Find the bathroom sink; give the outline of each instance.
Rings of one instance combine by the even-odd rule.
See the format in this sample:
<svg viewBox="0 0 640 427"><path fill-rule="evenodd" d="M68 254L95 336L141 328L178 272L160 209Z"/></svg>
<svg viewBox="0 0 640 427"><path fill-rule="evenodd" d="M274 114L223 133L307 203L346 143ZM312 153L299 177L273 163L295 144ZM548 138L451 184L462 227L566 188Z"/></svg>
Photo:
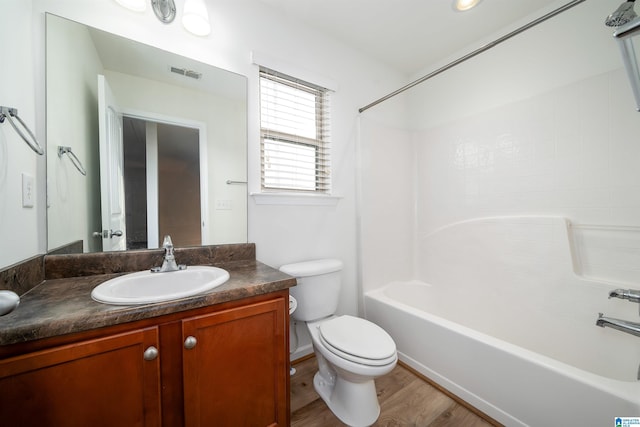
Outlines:
<svg viewBox="0 0 640 427"><path fill-rule="evenodd" d="M148 271L138 272L125 275L106 281L93 289L91 296L95 301L108 304L123 305L129 305L153 303L174 300L194 295L211 290L225 283L229 278L229 273L224 269L208 266L191 266L184 270L156 273Z"/></svg>

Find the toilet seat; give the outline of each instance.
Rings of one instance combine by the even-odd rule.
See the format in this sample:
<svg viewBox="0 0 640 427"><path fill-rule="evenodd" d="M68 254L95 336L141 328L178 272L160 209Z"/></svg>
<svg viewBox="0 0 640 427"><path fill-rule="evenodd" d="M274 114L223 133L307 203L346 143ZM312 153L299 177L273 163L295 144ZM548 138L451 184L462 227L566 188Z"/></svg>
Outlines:
<svg viewBox="0 0 640 427"><path fill-rule="evenodd" d="M377 325L365 319L344 315L321 323L318 327L320 342L332 353L344 359L360 364L374 366L384 366L397 361L395 342L386 331Z"/></svg>

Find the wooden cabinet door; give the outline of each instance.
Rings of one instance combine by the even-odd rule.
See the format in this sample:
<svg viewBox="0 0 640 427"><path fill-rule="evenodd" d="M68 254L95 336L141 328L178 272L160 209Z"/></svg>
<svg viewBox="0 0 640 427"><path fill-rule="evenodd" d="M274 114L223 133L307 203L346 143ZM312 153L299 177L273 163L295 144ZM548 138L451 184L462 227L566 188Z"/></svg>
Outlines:
<svg viewBox="0 0 640 427"><path fill-rule="evenodd" d="M153 327L53 348L41 351L0 360L0 424L4 426L76 426L80 427L93 426L160 426L160 399L159 356L152 360L145 360L143 354L149 346L158 346L158 329Z"/></svg>
<svg viewBox="0 0 640 427"><path fill-rule="evenodd" d="M288 317L284 297L182 320L183 340L195 337L195 346L190 349L185 348L183 355L184 405L186 426L287 426L289 421L288 395L289 391L288 370Z"/></svg>

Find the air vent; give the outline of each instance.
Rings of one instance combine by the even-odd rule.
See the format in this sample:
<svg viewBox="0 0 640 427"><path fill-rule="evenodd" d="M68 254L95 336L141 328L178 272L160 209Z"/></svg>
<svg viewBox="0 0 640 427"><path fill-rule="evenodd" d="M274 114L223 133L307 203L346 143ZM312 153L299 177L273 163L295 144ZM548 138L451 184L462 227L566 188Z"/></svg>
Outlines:
<svg viewBox="0 0 640 427"><path fill-rule="evenodd" d="M189 70L182 68L171 66L170 69L171 72L178 74L195 79L200 80L203 74L192 70Z"/></svg>

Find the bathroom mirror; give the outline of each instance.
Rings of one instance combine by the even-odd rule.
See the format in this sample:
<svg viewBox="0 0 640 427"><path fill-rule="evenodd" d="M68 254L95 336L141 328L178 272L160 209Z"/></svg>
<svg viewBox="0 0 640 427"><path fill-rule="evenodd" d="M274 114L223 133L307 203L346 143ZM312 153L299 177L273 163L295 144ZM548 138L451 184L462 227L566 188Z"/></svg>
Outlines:
<svg viewBox="0 0 640 427"><path fill-rule="evenodd" d="M176 246L211 244L242 243L247 241L246 147L247 143L247 85L245 77L47 13L46 28L47 199L48 249L52 251L82 241L82 248L70 252L153 248L161 245L163 235L170 234Z"/></svg>

